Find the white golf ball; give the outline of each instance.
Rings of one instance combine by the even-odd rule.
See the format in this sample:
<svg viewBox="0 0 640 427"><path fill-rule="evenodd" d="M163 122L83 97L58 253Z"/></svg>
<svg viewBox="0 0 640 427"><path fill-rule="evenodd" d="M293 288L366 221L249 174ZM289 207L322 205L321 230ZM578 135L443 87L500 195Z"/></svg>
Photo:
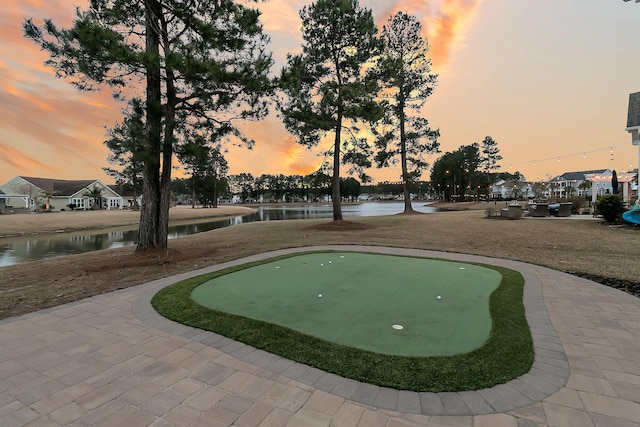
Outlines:
<svg viewBox="0 0 640 427"><path fill-rule="evenodd" d="M318 294L318 298L322 298L324 296L322 294Z"/></svg>
<svg viewBox="0 0 640 427"><path fill-rule="evenodd" d="M442 298L439 294L437 297L437 300L441 300Z"/></svg>
<svg viewBox="0 0 640 427"><path fill-rule="evenodd" d="M319 265L324 266L324 264L322 263Z"/></svg>
<svg viewBox="0 0 640 427"><path fill-rule="evenodd" d="M332 264L332 261L329 261L329 264Z"/></svg>

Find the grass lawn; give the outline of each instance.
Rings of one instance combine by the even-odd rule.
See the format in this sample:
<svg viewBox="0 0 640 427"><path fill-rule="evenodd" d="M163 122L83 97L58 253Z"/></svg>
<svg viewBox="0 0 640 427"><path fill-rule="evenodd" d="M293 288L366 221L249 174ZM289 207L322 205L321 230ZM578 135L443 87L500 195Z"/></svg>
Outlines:
<svg viewBox="0 0 640 427"><path fill-rule="evenodd" d="M489 311L492 322L485 342L480 323L474 326L482 336L483 345L469 344L476 349L461 354L428 357L384 354L335 342L330 336L320 337L271 322L218 310L196 303L194 299L203 300L210 289L200 286L204 284L229 283L235 279L237 283L245 281L234 274L246 274L252 283L261 282L266 289L273 285L273 273L280 274L294 262L306 259L296 255L247 264L179 282L160 291L152 300L153 307L164 316L184 324L215 332L278 355L356 380L387 387L417 391L456 391L480 389L505 382L527 372L532 365L534 356L531 336L524 314L522 299L524 280L519 273L505 268L410 258L403 259L399 266L418 265L420 260L430 266L434 276L438 277L435 261L446 266L444 276L459 273L472 273L478 280L478 274L483 271L500 284L489 296ZM341 256L368 258L363 254L343 253L308 253L307 262L316 262L322 258L331 259L339 265ZM319 282L313 282L309 291L314 304L318 303L316 288ZM449 299L445 289L436 291L445 294L446 300L429 299L429 303L441 304ZM393 334L389 319L383 319L382 324ZM354 317L362 314L353 306ZM326 298L330 297L333 288L329 288ZM310 273L301 269L296 274ZM238 299L238 294L231 294L232 299ZM348 313L349 307L341 309Z"/></svg>
<svg viewBox="0 0 640 427"><path fill-rule="evenodd" d="M640 228L626 227L609 227L598 221L557 218L530 218L514 221L487 219L484 210L487 205L458 203L457 207L472 207L480 210L425 214L353 218L341 224L323 220L301 220L258 222L225 228L171 240L167 251L149 251L137 253L133 247L112 249L33 262L0 268L0 319L20 315L111 291L141 284L160 278L265 252L286 248L338 244L353 244L424 249L495 257L525 262L583 276L640 296L640 266L636 249L640 247ZM78 224L83 227L98 228L118 225L119 212L114 212L114 218L97 218L95 224ZM20 230L31 231L30 222L49 215L5 215L22 221ZM209 216L220 212L215 209L184 209L188 212L208 211ZM72 220L77 212L63 212L52 216L58 219L67 213ZM2 230L8 218L0 218ZM0 238L0 244L8 239Z"/></svg>

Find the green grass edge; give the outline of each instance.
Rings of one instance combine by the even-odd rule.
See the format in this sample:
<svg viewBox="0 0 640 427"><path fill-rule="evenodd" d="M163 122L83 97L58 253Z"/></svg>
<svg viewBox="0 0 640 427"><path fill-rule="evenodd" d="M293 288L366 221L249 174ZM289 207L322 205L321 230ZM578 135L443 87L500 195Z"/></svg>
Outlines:
<svg viewBox="0 0 640 427"><path fill-rule="evenodd" d="M396 389L423 392L450 392L482 389L506 382L530 371L534 358L533 340L526 320L523 300L524 280L519 272L506 268L476 263L470 263L498 271L503 276L500 284L490 297L489 307L492 320L492 327L489 338L482 347L467 353L443 357L412 357L384 355L332 343L285 327L210 309L197 304L191 297L192 290L200 284L217 277L257 265L304 254L296 253L241 265L184 280L168 286L156 293L150 302L158 313L167 318L180 323L219 334L291 360L306 364L344 377L367 383ZM310 251L304 253L317 253L323 251Z"/></svg>

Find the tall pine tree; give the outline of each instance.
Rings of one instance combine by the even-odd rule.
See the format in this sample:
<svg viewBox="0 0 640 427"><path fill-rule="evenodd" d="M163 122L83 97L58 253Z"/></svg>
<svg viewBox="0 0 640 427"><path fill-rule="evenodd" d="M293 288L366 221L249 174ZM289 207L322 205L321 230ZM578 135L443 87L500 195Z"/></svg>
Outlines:
<svg viewBox="0 0 640 427"><path fill-rule="evenodd" d="M498 162L503 158L499 153L499 149L495 140L490 136L486 136L483 140L481 144L482 155L481 162L482 167L484 172L488 175L494 170L498 168Z"/></svg>
<svg viewBox="0 0 640 427"><path fill-rule="evenodd" d="M427 119L421 116L420 111L436 85L437 75L431 73L431 62L427 55L429 47L427 39L422 37L422 27L415 17L400 11L389 18L381 33L381 39L383 46L382 54L377 64L377 69L381 82L381 96L384 100L385 112L384 119L372 130L376 137L375 144L378 150L375 159L379 167L388 166L399 162L401 166L404 198L404 212L411 212L410 185L421 176L422 170L428 166L423 155L437 152L439 145L437 141L440 131L431 129Z"/></svg>
<svg viewBox="0 0 640 427"><path fill-rule="evenodd" d="M137 249L167 248L169 195L173 154L180 132L188 132L189 128L212 127L222 136L236 137L250 146L253 142L242 135L236 126L236 120L259 119L267 114L267 102L265 96L270 94L271 86L268 73L273 61L266 49L268 40L259 21L259 11L242 5L232 0L200 0L196 1L170 0L90 0L87 10L77 9L72 28L59 30L51 20L45 20L42 27L27 19L23 25L26 36L41 46L51 57L45 64L54 68L58 76L70 79L80 90L92 90L102 85L129 91L140 88L139 96L146 101L146 132L144 148L143 196Z"/></svg>
<svg viewBox="0 0 640 427"><path fill-rule="evenodd" d="M346 161L358 168L370 166L371 151L365 139L357 136L358 129L355 125L360 121L376 121L381 118L382 110L375 100L377 89L376 79L366 77L368 63L379 53L379 44L376 38L377 31L371 11L360 6L357 0L317 0L312 4L303 8L300 14L302 20L303 52L296 56L289 55L287 63L281 74L281 87L287 96L279 106L287 129L297 137L300 144L309 147L316 146L330 132L334 137L331 151L333 156L332 199L334 220L342 220L340 189L340 163Z"/></svg>

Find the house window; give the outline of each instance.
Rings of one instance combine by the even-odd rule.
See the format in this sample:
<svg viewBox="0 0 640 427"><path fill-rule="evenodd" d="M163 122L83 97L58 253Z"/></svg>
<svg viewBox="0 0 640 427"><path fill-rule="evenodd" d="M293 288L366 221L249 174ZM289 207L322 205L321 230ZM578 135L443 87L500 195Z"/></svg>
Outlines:
<svg viewBox="0 0 640 427"><path fill-rule="evenodd" d="M81 198L72 198L72 199L71 203L75 205L76 205L76 209L84 209L85 207L85 199Z"/></svg>

